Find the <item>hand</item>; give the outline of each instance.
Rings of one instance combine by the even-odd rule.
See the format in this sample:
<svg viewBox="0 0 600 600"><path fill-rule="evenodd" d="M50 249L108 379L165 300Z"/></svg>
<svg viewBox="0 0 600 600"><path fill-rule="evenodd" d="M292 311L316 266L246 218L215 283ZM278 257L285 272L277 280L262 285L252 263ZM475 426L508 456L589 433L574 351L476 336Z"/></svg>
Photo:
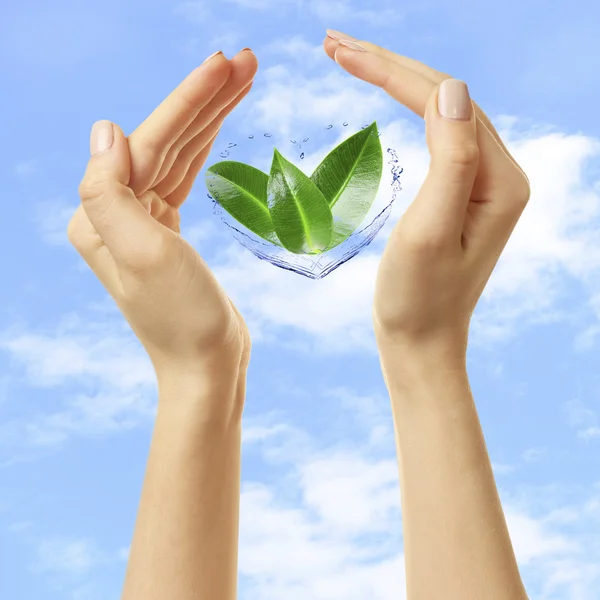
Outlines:
<svg viewBox="0 0 600 600"><path fill-rule="evenodd" d="M250 90L257 68L256 58L251 51L242 51L229 61L220 53L211 57L189 75L127 139L119 127L107 121L95 123L91 137L91 157L79 189L81 203L68 226L68 237L114 299L151 358L159 378L180 378L198 374L233 381L249 360L250 340L245 323L200 256L179 234L179 211L208 155L225 118Z"/></svg>
<svg viewBox="0 0 600 600"><path fill-rule="evenodd" d="M359 41L362 51L352 41L347 46L332 38L354 39L331 31L325 43L326 53L352 75L382 88L395 99L425 119L427 144L431 155L430 170L419 193L393 230L383 255L378 272L373 310L374 325L378 341L407 342L412 345L442 339L458 342L461 348L466 348L470 319L481 294L530 196L529 180L509 153L489 120L477 105L470 100L466 85L417 61L398 55L367 42ZM439 98L442 110L447 109L449 118L442 117L438 109Z"/></svg>

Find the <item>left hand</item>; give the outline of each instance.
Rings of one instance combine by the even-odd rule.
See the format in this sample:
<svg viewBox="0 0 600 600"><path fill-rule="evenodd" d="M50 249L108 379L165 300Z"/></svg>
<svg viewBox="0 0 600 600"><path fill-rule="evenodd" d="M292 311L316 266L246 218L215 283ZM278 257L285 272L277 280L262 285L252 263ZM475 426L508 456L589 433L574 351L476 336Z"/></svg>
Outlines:
<svg viewBox="0 0 600 600"><path fill-rule="evenodd" d="M245 49L229 60L221 54L213 55L191 73L127 139L119 126L104 121L95 127L91 138L91 156L79 190L82 201L69 224L68 237L114 299L149 355L161 382L174 381L178 386L184 378L199 375L204 386L237 386L237 381L247 366L250 350L250 338L244 320L199 254L180 235L180 209L208 155L225 119L249 92L257 69L257 60L252 52Z"/></svg>
<svg viewBox="0 0 600 600"><path fill-rule="evenodd" d="M445 340L461 353L466 349L470 319L481 294L530 196L529 180L506 148L489 120L466 92L458 106L465 114L442 115L437 107L441 83L452 78L415 60L401 56L372 44L330 31L332 36L350 41L349 45L339 44L339 39L327 38L324 44L326 53L350 74L384 89L387 93L426 121L427 142L431 156L429 173L419 193L393 230L382 258L377 279L373 312L375 331L379 345L385 342L412 348ZM448 83L448 88L464 92L467 86L455 80Z"/></svg>

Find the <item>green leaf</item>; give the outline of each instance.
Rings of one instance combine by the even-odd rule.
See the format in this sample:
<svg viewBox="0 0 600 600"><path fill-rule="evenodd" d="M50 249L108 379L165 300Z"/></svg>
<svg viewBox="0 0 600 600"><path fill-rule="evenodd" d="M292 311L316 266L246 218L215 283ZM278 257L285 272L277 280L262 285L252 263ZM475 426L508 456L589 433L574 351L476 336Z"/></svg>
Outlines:
<svg viewBox="0 0 600 600"><path fill-rule="evenodd" d="M267 197L268 175L250 165L233 161L222 161L208 168L205 177L207 186L212 196L228 213L249 230L266 240L281 246L276 234L267 203Z"/></svg>
<svg viewBox="0 0 600 600"><path fill-rule="evenodd" d="M327 201L321 192L308 176L286 159L275 148L268 184L267 194L269 210L276 233L283 246L293 253L302 254L320 253L330 244L332 232L332 215Z"/></svg>
<svg viewBox="0 0 600 600"><path fill-rule="evenodd" d="M348 138L329 153L311 175L311 179L321 191L327 200L331 209L334 221L331 241L327 249L332 248L347 239L361 223L370 209L378 191L383 169L383 154L376 123L374 121L370 126Z"/></svg>

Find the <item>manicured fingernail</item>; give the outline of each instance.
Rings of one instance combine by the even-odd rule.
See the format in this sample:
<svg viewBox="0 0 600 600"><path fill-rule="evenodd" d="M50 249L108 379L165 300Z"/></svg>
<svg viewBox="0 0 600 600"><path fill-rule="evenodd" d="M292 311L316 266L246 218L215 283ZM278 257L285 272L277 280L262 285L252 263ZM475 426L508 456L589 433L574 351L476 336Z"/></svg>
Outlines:
<svg viewBox="0 0 600 600"><path fill-rule="evenodd" d="M345 39L341 39L340 41L339 39L339 44L353 50L365 52L367 48L365 48L359 44L353 41Z"/></svg>
<svg viewBox="0 0 600 600"><path fill-rule="evenodd" d="M103 152L111 148L114 138L113 126L111 122L106 120L100 120L93 124L90 136L90 151L92 155L101 152Z"/></svg>
<svg viewBox="0 0 600 600"><path fill-rule="evenodd" d="M342 39L347 40L353 40L357 39L353 37L341 32L335 30L327 29L326 32L327 36L332 39L337 41Z"/></svg>
<svg viewBox="0 0 600 600"><path fill-rule="evenodd" d="M462 81L454 79L446 79L441 84L438 93L438 109L441 116L445 118L456 120L469 120L472 110L470 95L466 83Z"/></svg>
<svg viewBox="0 0 600 600"><path fill-rule="evenodd" d="M204 63L203 64L209 61L213 58L219 55L224 53L220 50L218 51L217 51L205 59Z"/></svg>

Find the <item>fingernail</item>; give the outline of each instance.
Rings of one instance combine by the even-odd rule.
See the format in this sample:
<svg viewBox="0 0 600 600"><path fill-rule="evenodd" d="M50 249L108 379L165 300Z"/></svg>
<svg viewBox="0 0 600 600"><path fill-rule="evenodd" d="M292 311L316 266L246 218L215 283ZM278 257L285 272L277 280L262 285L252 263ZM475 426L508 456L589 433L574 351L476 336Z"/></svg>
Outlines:
<svg viewBox="0 0 600 600"><path fill-rule="evenodd" d="M466 83L462 81L454 79L446 79L441 84L438 93L438 109L441 116L445 118L456 120L469 120L471 115L471 101L469 92Z"/></svg>
<svg viewBox="0 0 600 600"><path fill-rule="evenodd" d="M329 29L327 29L326 32L327 36L332 39L337 41L342 39L347 40L353 40L357 39L353 37L341 32L335 30Z"/></svg>
<svg viewBox="0 0 600 600"><path fill-rule="evenodd" d="M224 53L220 50L219 50L207 57L203 63L203 64L209 61L218 55L223 54Z"/></svg>
<svg viewBox="0 0 600 600"><path fill-rule="evenodd" d="M340 41L339 39L339 44L353 50L365 52L367 48L365 48L359 44L353 41L345 39L341 39Z"/></svg>
<svg viewBox="0 0 600 600"><path fill-rule="evenodd" d="M247 47L245 48L243 48L240 52L248 51L253 52L251 48Z"/></svg>
<svg viewBox="0 0 600 600"><path fill-rule="evenodd" d="M103 152L111 148L114 138L113 126L111 122L106 120L100 120L93 124L90 136L90 151L92 155L101 152Z"/></svg>

